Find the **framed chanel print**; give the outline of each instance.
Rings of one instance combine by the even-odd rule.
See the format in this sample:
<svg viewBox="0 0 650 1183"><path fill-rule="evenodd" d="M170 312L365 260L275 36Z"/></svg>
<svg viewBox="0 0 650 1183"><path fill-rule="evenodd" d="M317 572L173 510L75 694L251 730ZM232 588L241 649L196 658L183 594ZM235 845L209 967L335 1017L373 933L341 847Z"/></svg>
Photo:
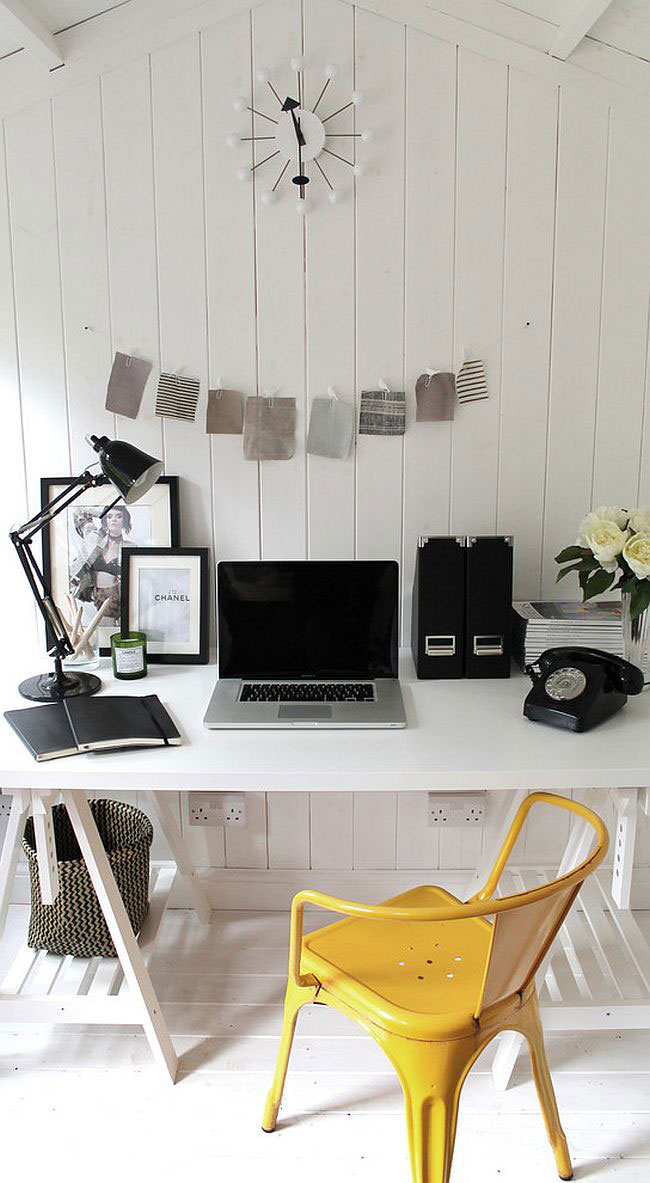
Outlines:
<svg viewBox="0 0 650 1183"><path fill-rule="evenodd" d="M178 476L162 476L138 502L127 507L122 500L116 500L116 491L112 484L89 489L43 530L43 569L57 605L63 607L69 594L82 610L81 624L89 623L105 600L109 601L99 628L100 654L110 655L110 636L121 626L121 578L124 554L131 548L147 546L176 547L179 543ZM41 499L43 507L70 484L70 477L49 477L41 479Z"/></svg>
<svg viewBox="0 0 650 1183"><path fill-rule="evenodd" d="M209 608L208 549L179 547L131 548L124 552L121 616L123 631L143 631L147 637L147 661L152 662L207 664L209 656Z"/></svg>

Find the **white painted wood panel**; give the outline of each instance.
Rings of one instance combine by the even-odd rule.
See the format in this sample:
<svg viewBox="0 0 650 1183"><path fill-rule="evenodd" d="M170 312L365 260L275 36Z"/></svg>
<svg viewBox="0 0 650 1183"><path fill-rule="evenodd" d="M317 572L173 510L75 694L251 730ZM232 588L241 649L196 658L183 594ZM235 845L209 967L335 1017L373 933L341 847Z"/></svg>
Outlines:
<svg viewBox="0 0 650 1183"><path fill-rule="evenodd" d="M600 342L593 481L591 504L636 504L638 493L638 460L642 423L648 318L647 299L650 292L650 127L646 120L613 110L611 118ZM621 414L623 390L625 411Z"/></svg>
<svg viewBox="0 0 650 1183"><path fill-rule="evenodd" d="M514 535L514 597L526 597L537 592L542 541L550 358L549 354L555 213L558 89L513 69L509 81L506 222L500 430L498 449L497 531Z"/></svg>
<svg viewBox="0 0 650 1183"><path fill-rule="evenodd" d="M107 218L107 230L112 348L128 354L145 358L154 363L137 420L116 416L117 434L155 456L164 457L162 420L153 415L155 392L160 355L156 245L156 223L154 199L150 64L146 55L101 77Z"/></svg>
<svg viewBox="0 0 650 1183"><path fill-rule="evenodd" d="M553 598L557 571L553 556L574 540L577 523L589 507L593 466L596 390L600 327L603 239L608 136L608 111L605 106L587 102L568 91L561 96L553 322L552 326L550 420L542 562L542 595ZM566 592L577 599L576 589L567 579Z"/></svg>
<svg viewBox="0 0 650 1183"><path fill-rule="evenodd" d="M405 28L358 8L355 25L356 65L355 85L364 95L369 111L382 134L358 156L368 162L366 175L357 182L357 389L373 389L381 378L391 389L404 390L404 118ZM402 533L403 437L360 436L357 442L357 558L400 558ZM367 113L360 105L355 122L360 127Z"/></svg>
<svg viewBox="0 0 650 1183"><path fill-rule="evenodd" d="M315 166L311 166L310 196L317 210L306 222L306 310L307 380L306 427L313 397L326 396L330 385L341 400L355 406L355 212L352 171L333 157L325 156L322 165L332 185L343 192L343 201L330 205L326 184ZM355 548L355 442L346 461L317 456L307 456L307 507L308 557L315 559L354 558ZM354 52L353 9L337 0L307 0L305 6L306 102L312 109L325 81L325 67L332 62L339 66L339 74L329 85L317 112L324 117L348 102L354 86ZM355 140L343 138L328 140L328 147L351 160ZM330 125L348 132L353 128L353 114L348 111Z"/></svg>
<svg viewBox="0 0 650 1183"><path fill-rule="evenodd" d="M310 864L310 795L306 793L287 793L267 793L268 839L268 866L275 868L308 868Z"/></svg>
<svg viewBox="0 0 650 1183"><path fill-rule="evenodd" d="M257 325L259 360L258 393L277 392L277 397L290 397L296 400L296 451L291 461L261 461L261 558L306 558L305 415L305 293L304 285L305 227L295 209L295 186L285 182L279 205L264 210L260 204L260 192L272 186L280 170L275 159L262 167L255 178L256 206L256 237ZM297 94L295 74L290 70L290 59L302 52L303 36L300 0L284 0L253 11L253 67L272 70L274 84L280 95ZM278 104L266 85L256 82L253 90L256 107L269 115L280 110ZM260 161L267 153L263 141L255 158ZM259 135L266 121L258 118L253 123Z"/></svg>
<svg viewBox="0 0 650 1183"><path fill-rule="evenodd" d="M415 382L424 369L452 370L454 365L453 324L456 132L456 47L407 29L406 155L405 160L406 223L405 366L407 402L407 432L404 442L403 543L402 556L403 590L403 636L409 638L411 623L411 595L418 535L448 534L450 507L451 422L415 424Z"/></svg>
<svg viewBox="0 0 650 1183"><path fill-rule="evenodd" d="M354 793L328 793L311 793L311 869L346 869L353 867L354 799Z"/></svg>
<svg viewBox="0 0 650 1183"><path fill-rule="evenodd" d="M496 522L497 454L500 405L503 262L508 71L503 65L460 49L458 67L457 177L455 301L455 362L458 369L464 354L484 360L490 398L458 407L453 426L452 441L452 532L457 533L494 533Z"/></svg>
<svg viewBox="0 0 650 1183"><path fill-rule="evenodd" d="M385 793L371 793L365 794L354 794L354 805L353 865L354 869L391 869L395 867L396 859L396 826L397 794L389 792Z"/></svg>
<svg viewBox="0 0 650 1183"><path fill-rule="evenodd" d="M40 477L60 475L70 470L66 369L62 336L61 295L58 219L56 199L51 104L47 101L35 105L7 120L5 127L17 327L17 337L29 505L32 514L40 504Z"/></svg>
<svg viewBox="0 0 650 1183"><path fill-rule="evenodd" d="M216 388L221 383L250 395L257 389L255 246L255 211L252 185L243 189L235 171L250 155L248 144L235 153L226 146L226 135L240 125L241 117L232 110L233 96L251 92L251 21L247 12L207 29L201 37L205 166L207 306L210 387ZM212 469L212 502L216 559L258 559L260 555L259 465L242 460L242 436L216 435L211 437Z"/></svg>
<svg viewBox="0 0 650 1183"><path fill-rule="evenodd" d="M180 514L184 545L208 545L212 540L210 444L204 429L207 388L205 234L201 76L198 36L193 36L152 55L151 69L155 197L159 291L160 363L163 370L199 378L201 390L194 424L168 418L163 425L166 471L181 476Z"/></svg>
<svg viewBox="0 0 650 1183"><path fill-rule="evenodd" d="M72 472L79 472L96 458L83 437L89 434L115 436L115 416L104 409L107 378L112 361L109 313L103 155L99 80L94 81L61 94L52 101L60 243L62 305L70 421L75 426L70 436Z"/></svg>
<svg viewBox="0 0 650 1183"><path fill-rule="evenodd" d="M25 581L17 559L7 539L8 531L15 523L24 521L28 517L25 475L20 386L19 380L14 305L13 263L11 247L3 129L0 163L0 384L3 394L3 428L0 434L0 468L8 495L3 497L0 519L3 541L2 551L3 561L2 600L3 617L7 619L11 610L14 627L28 636L34 627L34 611L26 594Z"/></svg>

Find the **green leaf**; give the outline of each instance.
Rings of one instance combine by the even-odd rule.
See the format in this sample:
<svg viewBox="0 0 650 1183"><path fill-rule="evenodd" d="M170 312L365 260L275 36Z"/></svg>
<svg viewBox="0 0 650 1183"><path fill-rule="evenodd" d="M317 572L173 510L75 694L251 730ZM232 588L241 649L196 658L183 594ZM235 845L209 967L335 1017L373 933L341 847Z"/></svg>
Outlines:
<svg viewBox="0 0 650 1183"><path fill-rule="evenodd" d="M583 597L585 601L601 594L611 586L616 577L616 572L607 572L601 569L593 575L583 589Z"/></svg>
<svg viewBox="0 0 650 1183"><path fill-rule="evenodd" d="M579 584L581 589L584 594L589 578L589 572L585 571L581 571L578 576Z"/></svg>
<svg viewBox="0 0 650 1183"><path fill-rule="evenodd" d="M565 548L557 555L555 557L555 561L560 564L584 557L590 553L588 549L577 545L573 545Z"/></svg>
<svg viewBox="0 0 650 1183"><path fill-rule="evenodd" d="M650 583L646 578L637 582L631 593L630 610L631 619L634 619L650 605Z"/></svg>
<svg viewBox="0 0 650 1183"><path fill-rule="evenodd" d="M583 570L582 563L576 563L566 567L559 571L556 578L556 582L558 582L571 572Z"/></svg>

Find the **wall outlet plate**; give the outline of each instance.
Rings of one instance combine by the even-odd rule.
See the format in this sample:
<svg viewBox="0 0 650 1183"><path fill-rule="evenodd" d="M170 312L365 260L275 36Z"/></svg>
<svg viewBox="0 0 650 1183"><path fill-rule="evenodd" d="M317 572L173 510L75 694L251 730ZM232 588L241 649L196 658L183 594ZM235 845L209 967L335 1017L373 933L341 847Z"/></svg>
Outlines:
<svg viewBox="0 0 650 1183"><path fill-rule="evenodd" d="M244 828L246 823L245 794L235 792L189 792L188 797L188 809L189 825L194 826L205 826L209 827L224 826Z"/></svg>
<svg viewBox="0 0 650 1183"><path fill-rule="evenodd" d="M9 818L11 811L13 800L13 796L10 794L4 794L0 790L0 820Z"/></svg>
<svg viewBox="0 0 650 1183"><path fill-rule="evenodd" d="M428 792L428 825L438 827L453 827L480 826L484 823L485 811L485 794L481 792L461 792L450 794L445 794L434 792Z"/></svg>

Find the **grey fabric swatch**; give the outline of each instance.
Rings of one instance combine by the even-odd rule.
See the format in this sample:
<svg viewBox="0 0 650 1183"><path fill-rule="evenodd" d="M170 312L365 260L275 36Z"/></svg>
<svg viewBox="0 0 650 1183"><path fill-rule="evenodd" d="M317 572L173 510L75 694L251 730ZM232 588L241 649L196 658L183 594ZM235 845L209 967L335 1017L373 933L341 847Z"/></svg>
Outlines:
<svg viewBox="0 0 650 1183"><path fill-rule="evenodd" d="M351 405L336 398L326 397L317 397L312 402L306 449L309 454L338 459L345 459L349 456L354 430L354 409Z"/></svg>
<svg viewBox="0 0 650 1183"><path fill-rule="evenodd" d="M243 439L244 458L250 460L289 460L295 453L296 402L294 398L272 398L252 396L246 399L244 416Z"/></svg>
<svg viewBox="0 0 650 1183"><path fill-rule="evenodd" d="M459 403L482 400L488 398L487 380L483 361L479 359L465 360L456 376L456 387Z"/></svg>
<svg viewBox="0 0 650 1183"><path fill-rule="evenodd" d="M359 434L380 435L402 435L405 431L405 393L401 391L387 391L379 389L361 391L361 404L359 428Z"/></svg>
<svg viewBox="0 0 650 1183"><path fill-rule="evenodd" d="M425 373L420 375L417 380L415 389L416 399L416 421L420 422L429 421L444 421L453 420L457 401L455 375L447 372L440 372L432 375Z"/></svg>
<svg viewBox="0 0 650 1183"><path fill-rule="evenodd" d="M242 434L243 426L243 413L242 396L239 391L228 389L209 389L206 416L206 433L211 434Z"/></svg>
<svg viewBox="0 0 650 1183"><path fill-rule="evenodd" d="M162 372L159 379L155 409L156 415L190 421L194 421L199 394L200 384L198 379L177 374Z"/></svg>
<svg viewBox="0 0 650 1183"><path fill-rule="evenodd" d="M146 383L152 368L152 362L116 351L107 388L105 407L109 411L133 419L137 417Z"/></svg>

